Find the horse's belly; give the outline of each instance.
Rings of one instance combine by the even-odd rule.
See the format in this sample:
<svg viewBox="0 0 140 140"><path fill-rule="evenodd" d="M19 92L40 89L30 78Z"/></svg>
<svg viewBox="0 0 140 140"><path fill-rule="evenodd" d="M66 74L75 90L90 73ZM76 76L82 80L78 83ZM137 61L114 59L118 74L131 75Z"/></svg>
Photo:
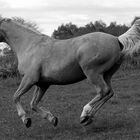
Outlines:
<svg viewBox="0 0 140 140"><path fill-rule="evenodd" d="M53 69L44 71L44 73L42 73L41 79L46 82L48 82L52 84L71 84L82 80L86 78L85 75L82 70L80 66L76 64L72 64L74 65L68 65L62 68L58 69Z"/></svg>

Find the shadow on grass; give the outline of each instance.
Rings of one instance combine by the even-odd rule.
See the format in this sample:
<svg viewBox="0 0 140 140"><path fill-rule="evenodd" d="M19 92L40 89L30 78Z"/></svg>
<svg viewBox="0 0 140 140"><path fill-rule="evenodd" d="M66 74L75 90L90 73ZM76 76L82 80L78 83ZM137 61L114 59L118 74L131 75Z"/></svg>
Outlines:
<svg viewBox="0 0 140 140"><path fill-rule="evenodd" d="M114 117L116 116L109 116L109 119L106 115L106 117L102 117L95 119L95 123L94 121L90 126L87 127L88 134L98 133L105 132L110 132L121 131L119 132L125 131L132 130L135 126L136 125L134 120L130 117L126 115L127 116L123 115L117 115L119 116Z"/></svg>
<svg viewBox="0 0 140 140"><path fill-rule="evenodd" d="M30 131L30 135L27 136L33 138L35 138L33 139L39 138L41 139L42 137L46 139L58 139L56 140L63 139L72 139L77 138L81 139L87 136L90 137L104 133L109 133L120 132L126 131L133 130L135 126L136 125L134 120L129 116L122 114L118 114L118 117L117 115L107 116L109 115L103 116L95 116L98 117L93 122L92 124L84 128L76 118L69 118L63 117L63 119L61 119L57 127L55 128L48 123L42 123L42 126L37 126L37 125ZM25 134L27 135L27 133Z"/></svg>
<svg viewBox="0 0 140 140"><path fill-rule="evenodd" d="M129 99L133 97L129 95L122 95L124 94L120 95L120 97L118 98L123 99Z"/></svg>
<svg viewBox="0 0 140 140"><path fill-rule="evenodd" d="M108 103L113 105L117 105L121 103L117 100L113 99L111 100L109 100Z"/></svg>

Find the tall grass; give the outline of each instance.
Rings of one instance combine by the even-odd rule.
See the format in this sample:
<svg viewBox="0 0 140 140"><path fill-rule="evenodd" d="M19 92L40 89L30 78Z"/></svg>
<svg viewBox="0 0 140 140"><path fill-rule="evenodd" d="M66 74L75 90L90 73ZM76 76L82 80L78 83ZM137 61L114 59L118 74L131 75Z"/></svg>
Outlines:
<svg viewBox="0 0 140 140"><path fill-rule="evenodd" d="M123 71L128 70L139 69L140 67L140 56L137 56L131 57L130 56L124 59L126 60L122 63L121 68Z"/></svg>

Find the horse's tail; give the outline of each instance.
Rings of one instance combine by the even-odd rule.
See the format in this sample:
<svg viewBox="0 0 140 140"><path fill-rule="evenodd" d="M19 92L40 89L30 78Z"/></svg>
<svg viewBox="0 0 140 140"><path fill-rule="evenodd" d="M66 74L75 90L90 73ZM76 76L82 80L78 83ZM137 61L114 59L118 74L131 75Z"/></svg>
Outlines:
<svg viewBox="0 0 140 140"><path fill-rule="evenodd" d="M125 33L121 35L118 37L118 38L121 50L121 52L123 56L128 55L129 55L128 48L127 49L128 43L128 41L126 35L125 37Z"/></svg>
<svg viewBox="0 0 140 140"><path fill-rule="evenodd" d="M126 56L131 56L131 57L136 54L140 52L140 26L139 26L136 24L134 24L128 31L118 37L118 39L123 48L122 49L122 54ZM139 21L140 23L140 20Z"/></svg>

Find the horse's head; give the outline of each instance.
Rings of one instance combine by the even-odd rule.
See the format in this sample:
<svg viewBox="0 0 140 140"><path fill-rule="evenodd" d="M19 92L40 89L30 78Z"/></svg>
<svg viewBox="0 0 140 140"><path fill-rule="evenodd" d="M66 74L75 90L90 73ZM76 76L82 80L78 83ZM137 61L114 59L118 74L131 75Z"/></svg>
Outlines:
<svg viewBox="0 0 140 140"><path fill-rule="evenodd" d="M7 37L5 31L4 30L4 26L3 25L12 19L2 18L0 20L0 42L6 42Z"/></svg>

